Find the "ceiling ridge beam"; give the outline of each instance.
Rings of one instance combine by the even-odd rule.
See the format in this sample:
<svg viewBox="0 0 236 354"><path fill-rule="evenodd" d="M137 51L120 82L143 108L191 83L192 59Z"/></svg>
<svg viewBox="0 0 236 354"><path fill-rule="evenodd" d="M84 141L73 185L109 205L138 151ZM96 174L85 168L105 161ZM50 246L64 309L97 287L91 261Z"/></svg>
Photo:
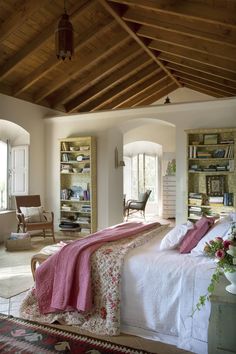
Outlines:
<svg viewBox="0 0 236 354"><path fill-rule="evenodd" d="M98 0L101 4L115 19L124 30L126 30L129 35L138 43L153 60L157 63L159 67L161 67L164 72L179 86L177 87L181 87L180 83L173 76L169 70L167 70L165 66L156 56L144 43L136 34L130 27L117 13L111 5L106 2L108 1L102 0Z"/></svg>
<svg viewBox="0 0 236 354"><path fill-rule="evenodd" d="M15 97L16 96L17 96L34 84L35 82L39 80L49 72L55 68L57 66L65 64L64 62L60 60L53 54L49 58L46 62L42 64L38 67L24 79L17 85L15 85L15 87L13 91ZM111 26L113 22L115 26L115 21L111 21L101 28L99 30L100 25L95 27L95 32L91 34L91 28L88 32L86 36L86 32L83 37L82 41L80 36L75 39L74 50L76 52L79 50L100 33L103 33L107 28Z"/></svg>
<svg viewBox="0 0 236 354"><path fill-rule="evenodd" d="M75 97L79 95L86 90L87 90L101 80L103 80L106 76L111 75L113 71L118 69L121 66L127 61L127 56L130 57L130 60L142 54L144 54L140 47L134 42L132 45L128 47L127 51L123 50L119 51L115 57L111 58L105 59L103 63L96 67L96 70L91 70L89 74L81 78L78 75L79 82L72 84L67 88L66 93L64 90L56 94L56 98L52 100L51 107L55 109L58 104L65 104L70 101L74 101Z"/></svg>
<svg viewBox="0 0 236 354"><path fill-rule="evenodd" d="M40 34L36 36L13 56L7 60L5 64L0 67L0 78L4 78L14 70L24 60L29 56L33 54L35 51L40 49L44 44L47 41L54 35L55 29L59 19L56 19L45 28ZM72 21L76 19L77 17L82 15L84 11L91 7L95 2L95 0L91 0L91 1L79 6L79 8L77 3L70 11L70 20Z"/></svg>
<svg viewBox="0 0 236 354"><path fill-rule="evenodd" d="M162 1L164 0L109 0L113 2L130 6L140 7L142 9L146 9L163 13L167 13L176 16L180 16L184 18L188 18L192 20L199 20L203 22L212 23L219 25L224 25L235 28L236 26L235 10L236 10L235 3L231 8L222 10L222 8L215 5L211 6L205 3L200 3L194 2L194 7L192 2L188 0L180 0L176 1L168 0Z"/></svg>
<svg viewBox="0 0 236 354"><path fill-rule="evenodd" d="M66 111L71 113L72 112L79 109L107 91L116 85L125 80L136 72L137 72L146 67L152 62L151 58L145 60L143 52L143 56L136 57L135 63L135 67L132 61L125 65L113 74L112 73L106 78L100 82L96 85L84 92L66 105Z"/></svg>

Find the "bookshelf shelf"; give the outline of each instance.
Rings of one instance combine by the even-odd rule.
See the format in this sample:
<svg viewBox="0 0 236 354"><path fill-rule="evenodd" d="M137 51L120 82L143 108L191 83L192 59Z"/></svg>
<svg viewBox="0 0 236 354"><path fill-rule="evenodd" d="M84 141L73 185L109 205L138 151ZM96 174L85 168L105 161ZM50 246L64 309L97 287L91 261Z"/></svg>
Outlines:
<svg viewBox="0 0 236 354"><path fill-rule="evenodd" d="M225 128L220 129L210 129L186 130L187 136L187 193L188 191L187 201L188 211L187 218L193 220L197 220L203 215L212 215L216 214L223 215L235 210L236 202L236 163L235 159L236 153L236 128Z"/></svg>
<svg viewBox="0 0 236 354"><path fill-rule="evenodd" d="M73 232L74 235L83 237L96 231L97 229L97 214L96 191L96 141L95 137L87 137L64 138L60 140L60 226L59 224L60 230L68 235Z"/></svg>

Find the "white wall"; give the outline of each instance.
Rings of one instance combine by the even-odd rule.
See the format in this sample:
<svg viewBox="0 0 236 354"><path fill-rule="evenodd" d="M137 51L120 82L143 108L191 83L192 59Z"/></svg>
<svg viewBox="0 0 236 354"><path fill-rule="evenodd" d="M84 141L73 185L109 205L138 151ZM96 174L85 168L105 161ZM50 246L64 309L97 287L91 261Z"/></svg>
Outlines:
<svg viewBox="0 0 236 354"><path fill-rule="evenodd" d="M0 120L12 122L23 128L29 133L30 137L29 164L29 171L30 177L29 192L32 194L40 194L42 199L42 203L44 203L45 187L45 150L44 127L44 122L43 117L50 114L58 114L58 112L46 109L46 108L4 95L0 94ZM16 231L15 213L0 213L0 223L1 227L0 232L0 242L12 231ZM0 125L0 133L5 134L6 124ZM17 143L17 137L15 137L14 144L22 142L20 139Z"/></svg>
<svg viewBox="0 0 236 354"><path fill-rule="evenodd" d="M44 115L52 113L45 108L0 95L0 118L15 122L20 125L30 133L32 145L30 149L30 193L39 193L45 197L45 205L59 215L59 144L58 139L71 136L86 135L97 135L98 150L98 224L100 228L119 222L122 215L117 215L121 211L123 182L122 175L122 168L114 169L114 149L117 145L119 151L122 151L122 134L126 134L127 140L131 141L134 137L143 136L148 140L148 133L152 140L157 136L159 129L157 129L158 123L163 129L163 121L171 127L176 126L176 132L177 185L177 222L183 221L186 211L185 201L186 195L186 138L185 129L194 128L236 127L236 98L225 99L200 102L178 103L155 105L141 108L84 114L61 117L60 116L43 120ZM174 134L159 134L163 144L171 144L166 147L167 152L173 150ZM134 130L133 138L128 131Z"/></svg>

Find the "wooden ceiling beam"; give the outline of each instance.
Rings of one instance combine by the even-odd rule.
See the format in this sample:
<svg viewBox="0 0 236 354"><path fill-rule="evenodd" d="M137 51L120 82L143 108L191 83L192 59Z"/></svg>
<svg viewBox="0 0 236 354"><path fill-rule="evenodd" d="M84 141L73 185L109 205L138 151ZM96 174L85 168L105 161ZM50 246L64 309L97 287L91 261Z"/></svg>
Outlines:
<svg viewBox="0 0 236 354"><path fill-rule="evenodd" d="M171 70L173 74L173 75L181 73L194 77L204 79L213 83L217 83L228 88L236 89L236 82L231 81L224 79L220 77L217 77L211 74L200 71L193 68L189 68L176 64L170 63L166 66Z"/></svg>
<svg viewBox="0 0 236 354"><path fill-rule="evenodd" d="M71 62L69 66L67 71L65 71L57 78L52 82L48 83L47 87L40 90L35 94L34 99L36 103L40 102L41 100L49 95L71 80L76 79L82 71L87 69L91 66L97 63L110 53L129 40L129 38L125 32L120 32L116 31L113 36L112 41L104 42L99 48L90 53L89 59L86 55L81 57L75 62Z"/></svg>
<svg viewBox="0 0 236 354"><path fill-rule="evenodd" d="M76 110L80 110L83 106L87 104L121 82L127 79L131 76L152 63L151 58L147 58L145 53L141 53L143 54L136 58L134 62L134 59L124 66L112 73L97 84L93 86L71 101L65 106L67 112L72 112ZM153 70L156 70L156 66L153 62Z"/></svg>
<svg viewBox="0 0 236 354"><path fill-rule="evenodd" d="M59 61L54 53L48 60L38 67L23 80L18 84L16 84L13 91L15 96L17 96L27 89L56 67L60 65L61 66L66 64L60 60ZM112 22L110 22L105 26L101 27L101 24L97 25L97 24L93 27L89 28L82 36L75 39L74 50L76 52L80 50L90 42L93 38L99 34L103 33L106 29L110 27ZM115 20L113 22L115 25Z"/></svg>
<svg viewBox="0 0 236 354"><path fill-rule="evenodd" d="M147 78L153 80L159 80L166 76L166 75L160 68L156 68L156 71L153 72L152 67L151 70L147 67L139 72L139 73L134 75L130 78L117 85L113 88L87 105L83 107L82 111L95 111L100 109L107 105L112 101L113 101L133 88L139 84L145 81Z"/></svg>
<svg viewBox="0 0 236 354"><path fill-rule="evenodd" d="M159 12L180 17L184 20L185 18L193 20L199 20L203 22L216 24L219 25L226 25L235 28L236 26L236 19L235 14L236 8L236 4L232 2L231 6L226 7L222 7L214 2L213 5L206 3L187 0L180 0L176 1L168 0L162 1L164 0L111 0L109 1L134 7L151 11Z"/></svg>
<svg viewBox="0 0 236 354"><path fill-rule="evenodd" d="M0 78L4 78L8 75L24 60L25 60L37 50L41 48L45 43L47 41L54 35L56 26L58 22L58 18L51 23L25 46L21 49L13 56L7 60L5 64L0 67ZM77 17L82 15L86 11L95 3L95 0L92 0L87 3L83 4L82 6L77 4L69 10L70 16L70 21L76 20Z"/></svg>
<svg viewBox="0 0 236 354"><path fill-rule="evenodd" d="M8 18L1 24L0 29L0 43L5 40L8 36L16 30L27 21L28 18L35 12L48 3L48 0L21 0L16 3L14 7L14 11L10 17Z"/></svg>
<svg viewBox="0 0 236 354"><path fill-rule="evenodd" d="M129 91L124 97L120 97L119 100L113 101L110 104L109 108L112 109L124 108L128 107L132 107L134 106L143 99L147 98L150 94L150 92L156 91L160 90L168 85L173 83L167 75L157 82L153 82L147 81L140 85L136 88L136 92L133 90Z"/></svg>
<svg viewBox="0 0 236 354"><path fill-rule="evenodd" d="M215 93L220 94L223 96L234 96L234 95L230 93L225 91L225 90L217 88L212 85L206 84L204 82L204 84L197 81L190 80L186 78L181 78L180 81L184 83L184 84L189 83L196 86L210 91Z"/></svg>
<svg viewBox="0 0 236 354"><path fill-rule="evenodd" d="M188 75L180 72L176 72L173 74L181 80L183 80L182 79L190 82L197 83L207 86L211 88L218 89L227 94L235 95L236 97L236 89L231 89L224 86L218 83L217 83L210 81L207 80L201 77L196 78L195 76Z"/></svg>
<svg viewBox="0 0 236 354"><path fill-rule="evenodd" d="M234 48L236 45L236 29L231 28L230 30L225 26L221 25L221 26L216 25L207 23L202 23L196 20L194 21L186 20L184 21L179 17L170 18L169 16L163 13L162 14L151 11L143 10L141 11L137 8L129 8L121 17L126 21L137 24L142 25L146 25L159 30L163 30L178 34L187 34L196 39L211 41L213 43L224 43L229 46Z"/></svg>
<svg viewBox="0 0 236 354"><path fill-rule="evenodd" d="M72 100L83 92L91 87L104 78L120 68L127 60L128 57L131 60L142 54L145 55L138 45L136 43L132 43L123 50L120 50L116 55L107 58L99 63L99 65L88 73L86 75L78 76L78 82L71 82L65 91L64 89L54 92L51 105L54 108L56 108L58 104L64 104ZM146 59L149 58L146 54Z"/></svg>
<svg viewBox="0 0 236 354"><path fill-rule="evenodd" d="M161 83L159 82L172 82L170 78L163 71L159 71L161 72L158 72L153 75L144 77L137 81L131 80L132 84L128 83L125 90L122 90L118 91L119 89L118 85L115 91L112 93L117 92L117 94L110 95L109 99L103 102L99 105L94 108L93 111L96 111L102 109L108 110L111 109L118 108L120 104L127 100L129 98L134 97L142 92L142 93L150 87L151 87Z"/></svg>
<svg viewBox="0 0 236 354"><path fill-rule="evenodd" d="M124 30L134 39L153 60L164 71L165 71L168 76L180 87L179 83L176 80L172 75L158 59L156 56L145 44L136 34L130 27L118 14L112 6L105 0L98 0L101 4L108 12L111 16L115 18L115 19Z"/></svg>
<svg viewBox="0 0 236 354"><path fill-rule="evenodd" d="M177 45L183 48L192 49L200 52L205 54L209 54L220 57L224 59L225 58L230 60L234 57L236 62L236 47L230 47L222 43L214 43L207 40L201 40L194 38L190 35L186 34L181 34L159 29L153 28L149 26L141 26L141 28L137 31L137 35L146 38L163 42L168 44Z"/></svg>
<svg viewBox="0 0 236 354"><path fill-rule="evenodd" d="M223 98L224 96L225 95L219 94L210 90L206 88L198 87L200 86L190 83L184 83L183 81L183 86L184 86L193 90L199 92L206 94L213 97L219 98Z"/></svg>
<svg viewBox="0 0 236 354"><path fill-rule="evenodd" d="M216 77L218 77L229 80L235 82L236 82L236 74L225 70L220 68L213 67L208 63L200 63L196 61L189 59L184 58L168 53L161 53L159 57L159 59L164 61L167 65L168 67L169 63L172 63L177 64L187 68L198 70L204 73L210 74Z"/></svg>
<svg viewBox="0 0 236 354"><path fill-rule="evenodd" d="M212 66L213 67L220 68L226 70L230 72L236 73L236 63L233 61L216 57L210 54L204 54L192 49L182 48L178 46L170 44L164 43L156 40L149 43L149 48L150 48L159 52L166 53L181 57L186 59L190 59L197 62L203 63L207 63L207 64Z"/></svg>
<svg viewBox="0 0 236 354"><path fill-rule="evenodd" d="M149 105L154 103L165 96L177 89L177 86L173 83L171 83L167 85L163 88L157 92L154 89L154 92L148 96L148 97L141 100L133 106L136 107ZM164 105L164 102L163 103Z"/></svg>

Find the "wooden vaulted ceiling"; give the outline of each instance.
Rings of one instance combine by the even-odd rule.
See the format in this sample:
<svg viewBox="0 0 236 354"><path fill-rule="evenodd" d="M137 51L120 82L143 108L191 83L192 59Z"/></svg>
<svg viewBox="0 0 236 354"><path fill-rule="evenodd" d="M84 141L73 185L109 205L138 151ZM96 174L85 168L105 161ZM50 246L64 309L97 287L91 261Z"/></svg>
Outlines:
<svg viewBox="0 0 236 354"><path fill-rule="evenodd" d="M142 106L153 103L179 87L186 87L218 98L236 96L236 0L231 0L83 0L68 0L65 5L74 29L75 54L71 61L60 61L55 56L54 34L57 23L64 10L64 0L5 0L0 2L0 92L15 97L68 113L83 112Z"/></svg>

